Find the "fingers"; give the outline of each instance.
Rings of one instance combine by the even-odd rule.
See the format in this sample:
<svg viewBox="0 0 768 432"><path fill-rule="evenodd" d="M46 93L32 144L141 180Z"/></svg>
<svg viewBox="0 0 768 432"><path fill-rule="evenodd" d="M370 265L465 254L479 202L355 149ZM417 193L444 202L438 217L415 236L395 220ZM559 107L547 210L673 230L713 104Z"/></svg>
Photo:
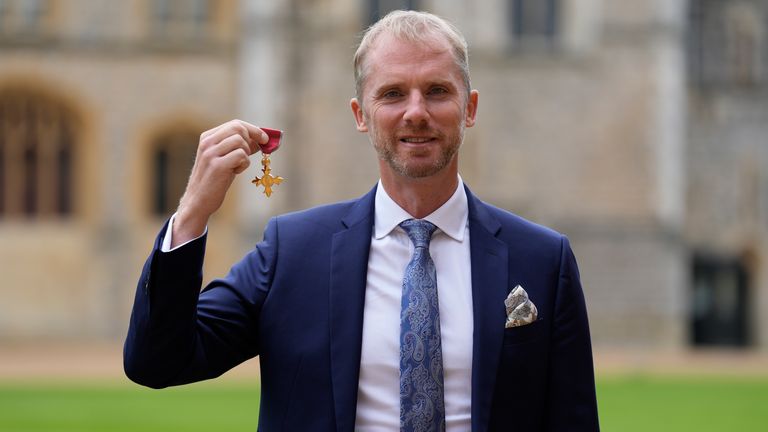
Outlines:
<svg viewBox="0 0 768 432"><path fill-rule="evenodd" d="M275 129L273 129L262 127L262 131L266 132L269 138L268 142L260 144L261 152L265 154L270 154L275 151L279 148L282 135L282 131Z"/></svg>
<svg viewBox="0 0 768 432"><path fill-rule="evenodd" d="M202 133L200 140L195 166L193 170L193 176L196 171L202 172L205 176L213 174L214 176L223 175L240 174L250 165L249 156L260 150L266 153L273 151L279 146L280 131L266 128L259 128L247 122L240 120L232 120Z"/></svg>
<svg viewBox="0 0 768 432"><path fill-rule="evenodd" d="M196 167L202 172L207 173L205 177L212 176L215 178L220 176L229 177L232 173L238 174L244 171L250 164L249 155L252 153L250 147L240 135L232 135L215 145L204 148L202 144L195 162L195 167L193 167L193 175Z"/></svg>
<svg viewBox="0 0 768 432"><path fill-rule="evenodd" d="M215 146L232 136L236 135L241 137L247 145L249 149L249 154L253 154L260 149L260 144L266 144L269 139L268 135L261 129L247 122L240 120L233 120L201 133L200 139L200 146L203 151L210 147Z"/></svg>
<svg viewBox="0 0 768 432"><path fill-rule="evenodd" d="M239 174L246 170L250 166L250 161L249 156L246 151L241 148L238 148L233 151L228 153L220 158L219 160L223 167L231 170L235 174Z"/></svg>
<svg viewBox="0 0 768 432"><path fill-rule="evenodd" d="M233 135L225 138L214 145L210 145L203 149L204 153L212 157L220 157L239 149L244 151L248 155L253 154L253 148L241 135Z"/></svg>
<svg viewBox="0 0 768 432"><path fill-rule="evenodd" d="M227 142L231 143L234 139L238 140L244 144L248 150L249 155L255 152L258 148L258 144L252 140L246 127L240 121L232 121L206 132L201 135L200 146L201 153L212 151L217 155L225 154L217 148L223 143Z"/></svg>
<svg viewBox="0 0 768 432"><path fill-rule="evenodd" d="M264 144L268 142L269 138L268 134L263 131L262 129L251 124L246 122L242 122L244 127L246 128L251 139L257 142L257 143Z"/></svg>

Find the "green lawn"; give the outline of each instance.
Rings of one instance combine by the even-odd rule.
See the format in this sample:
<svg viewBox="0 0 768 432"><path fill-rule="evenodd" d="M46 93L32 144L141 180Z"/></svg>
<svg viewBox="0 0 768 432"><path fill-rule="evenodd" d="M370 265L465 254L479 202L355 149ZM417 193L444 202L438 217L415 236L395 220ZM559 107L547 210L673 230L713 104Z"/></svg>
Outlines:
<svg viewBox="0 0 768 432"><path fill-rule="evenodd" d="M98 432L119 431L254 431L258 415L258 387L256 383L214 382L157 391L147 389L125 382L87 382L79 384L68 382L43 383L37 382L0 382L0 432L60 431ZM768 378L693 378L649 376L623 377L602 378L597 382L602 430L623 432L674 431L736 431L743 432L768 430Z"/></svg>
<svg viewBox="0 0 768 432"><path fill-rule="evenodd" d="M768 377L749 378L745 377L730 378L720 377L649 377L640 376L607 378L598 381L598 399L602 430L626 432L672 431L711 432L718 431L761 432L768 431Z"/></svg>
<svg viewBox="0 0 768 432"><path fill-rule="evenodd" d="M258 417L259 397L257 384L214 383L200 383L187 386L160 390L151 390L129 383L90 382L78 385L60 382L47 385L37 382L27 384L16 382L5 384L0 382L0 432L54 431L58 432L167 431L174 430L196 432L255 431Z"/></svg>

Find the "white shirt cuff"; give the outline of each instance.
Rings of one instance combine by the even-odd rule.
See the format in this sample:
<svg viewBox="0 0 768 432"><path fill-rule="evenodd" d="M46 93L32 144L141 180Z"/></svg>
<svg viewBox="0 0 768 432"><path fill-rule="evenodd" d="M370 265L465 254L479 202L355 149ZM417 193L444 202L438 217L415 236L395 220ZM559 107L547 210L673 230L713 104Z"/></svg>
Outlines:
<svg viewBox="0 0 768 432"><path fill-rule="evenodd" d="M176 213L174 213L171 217L169 221L160 250L162 252L170 252L179 248L206 235L208 227L206 226L204 232L198 237L190 240L171 249L172 242L172 238L173 224L175 219Z"/></svg>

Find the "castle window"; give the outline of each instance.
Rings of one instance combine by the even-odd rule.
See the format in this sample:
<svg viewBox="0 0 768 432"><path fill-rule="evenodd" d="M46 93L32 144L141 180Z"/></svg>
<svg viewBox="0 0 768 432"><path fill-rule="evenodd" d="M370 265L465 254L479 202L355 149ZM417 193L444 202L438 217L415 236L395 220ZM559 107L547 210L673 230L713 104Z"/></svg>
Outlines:
<svg viewBox="0 0 768 432"><path fill-rule="evenodd" d="M557 35L558 7L558 0L512 0L510 4L508 13L509 27L512 39L515 46L522 44L527 45L532 44L540 44L549 45L554 42Z"/></svg>
<svg viewBox="0 0 768 432"><path fill-rule="evenodd" d="M368 0L367 21L368 25L372 25L388 13L394 10L415 10L419 9L420 5L418 0Z"/></svg>
<svg viewBox="0 0 768 432"><path fill-rule="evenodd" d="M20 30L25 33L35 33L39 31L46 12L47 4L46 0L25 0L16 4L19 9L18 13Z"/></svg>
<svg viewBox="0 0 768 432"><path fill-rule="evenodd" d="M697 346L745 346L749 344L749 279L746 267L737 259L725 259L697 256L693 264L693 280L691 329L692 343Z"/></svg>
<svg viewBox="0 0 768 432"><path fill-rule="evenodd" d="M743 87L764 84L768 59L765 53L768 36L763 13L755 2L728 2L708 0L697 0L690 2L689 68L693 83L703 87L717 86L722 87Z"/></svg>
<svg viewBox="0 0 768 432"><path fill-rule="evenodd" d="M153 178L153 192L148 195L152 197L151 209L154 215L160 217L168 217L176 210L180 198L183 193L194 162L199 137L199 133L191 130L181 130L160 134L154 141L152 156Z"/></svg>
<svg viewBox="0 0 768 432"><path fill-rule="evenodd" d="M0 0L0 34L7 37L33 37L38 36L43 32L44 22L50 6L48 0Z"/></svg>
<svg viewBox="0 0 768 432"><path fill-rule="evenodd" d="M204 38L209 32L213 17L212 2L208 0L153 0L152 20L154 35L163 39L181 41L198 40Z"/></svg>
<svg viewBox="0 0 768 432"><path fill-rule="evenodd" d="M72 114L60 104L36 93L23 90L8 89L0 91L0 217L7 218L57 217L69 215L73 209L73 162L75 121Z"/></svg>

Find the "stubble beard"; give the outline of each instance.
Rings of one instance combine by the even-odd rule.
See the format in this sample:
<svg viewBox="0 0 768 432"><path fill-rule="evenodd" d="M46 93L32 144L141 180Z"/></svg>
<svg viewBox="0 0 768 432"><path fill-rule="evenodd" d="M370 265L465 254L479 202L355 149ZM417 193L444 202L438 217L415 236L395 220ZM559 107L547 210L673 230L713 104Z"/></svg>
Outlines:
<svg viewBox="0 0 768 432"><path fill-rule="evenodd" d="M419 155L410 155L406 152L398 152L399 142L390 135L386 136L375 129L370 135L371 141L378 154L379 159L385 162L393 171L402 176L415 179L429 177L436 174L446 168L457 154L463 140L464 128L462 124L456 134L441 135L437 138L447 144L439 149L439 153L433 161L425 161L415 160ZM416 133L427 130L426 128L412 130Z"/></svg>

